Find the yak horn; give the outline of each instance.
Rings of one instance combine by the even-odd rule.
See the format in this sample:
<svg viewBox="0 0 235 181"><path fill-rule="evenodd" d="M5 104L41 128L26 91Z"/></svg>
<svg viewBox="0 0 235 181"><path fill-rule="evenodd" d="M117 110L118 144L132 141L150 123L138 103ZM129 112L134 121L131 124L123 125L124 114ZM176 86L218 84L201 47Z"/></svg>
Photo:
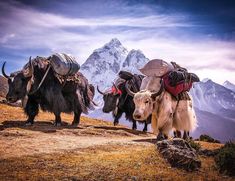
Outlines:
<svg viewBox="0 0 235 181"><path fill-rule="evenodd" d="M104 95L105 93L101 91L100 90L98 86L97 85L97 90L100 94Z"/></svg>
<svg viewBox="0 0 235 181"><path fill-rule="evenodd" d="M129 96L130 95L132 97L134 97L135 93L129 89L129 84L127 82L125 85L126 90Z"/></svg>
<svg viewBox="0 0 235 181"><path fill-rule="evenodd" d="M114 82L113 81L113 85L117 92L118 89Z"/></svg>
<svg viewBox="0 0 235 181"><path fill-rule="evenodd" d="M31 55L29 58L29 63L31 68L32 74L33 75L34 74L34 70L33 63L31 59Z"/></svg>
<svg viewBox="0 0 235 181"><path fill-rule="evenodd" d="M5 70L5 67L6 61L5 61L2 66L2 73L5 78L10 79L10 78L11 77L6 74L4 68Z"/></svg>

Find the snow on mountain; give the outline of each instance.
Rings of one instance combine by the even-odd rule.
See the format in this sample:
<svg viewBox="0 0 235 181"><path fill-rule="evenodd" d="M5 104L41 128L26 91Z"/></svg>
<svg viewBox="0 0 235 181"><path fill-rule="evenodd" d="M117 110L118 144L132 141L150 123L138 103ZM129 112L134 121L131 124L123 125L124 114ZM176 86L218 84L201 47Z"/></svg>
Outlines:
<svg viewBox="0 0 235 181"><path fill-rule="evenodd" d="M228 81L225 81L223 84L223 86L233 91L234 93L235 91L235 85Z"/></svg>
<svg viewBox="0 0 235 181"><path fill-rule="evenodd" d="M219 112L225 110L223 109L230 110L235 110L235 92L232 91L216 83L211 80L207 80L209 81L203 82L195 83L192 88L190 92L193 97L194 105L196 107L201 110L206 111L207 111L218 114Z"/></svg>
<svg viewBox="0 0 235 181"><path fill-rule="evenodd" d="M81 71L96 88L97 84L101 90L106 90L112 86L112 82L116 79L118 74L120 70L126 70L133 73L140 73L137 68L140 68L147 63L149 59L145 57L145 55L139 50L132 50L128 53L127 49L124 47L118 39L114 38L110 42L106 44L102 47L96 50L92 53L81 67ZM101 95L97 94L95 96L95 100L101 100Z"/></svg>
<svg viewBox="0 0 235 181"><path fill-rule="evenodd" d="M104 89L111 86L113 80L116 76L119 71L122 64L127 56L128 52L126 48L124 48L119 40L115 38L116 39L113 39L102 47L98 49L94 50L94 52L92 53L81 67L81 72L84 73L90 82L95 86L99 85L100 89ZM96 97L97 99L97 95L96 93Z"/></svg>
<svg viewBox="0 0 235 181"><path fill-rule="evenodd" d="M137 50L131 50L128 54L125 60L122 65L122 70L125 70L133 73L140 74L139 69L143 67L149 60L149 59L145 57L145 55L141 52L143 51Z"/></svg>

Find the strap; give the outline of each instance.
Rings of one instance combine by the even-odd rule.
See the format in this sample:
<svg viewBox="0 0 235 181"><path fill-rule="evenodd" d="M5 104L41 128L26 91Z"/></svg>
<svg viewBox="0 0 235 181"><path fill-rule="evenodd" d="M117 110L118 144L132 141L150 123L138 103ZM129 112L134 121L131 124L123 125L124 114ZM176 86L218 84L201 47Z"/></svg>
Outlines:
<svg viewBox="0 0 235 181"><path fill-rule="evenodd" d="M51 67L51 65L49 65L46 71L46 72L43 77L40 83L39 82L39 87L38 85L37 89L33 90L35 91L29 92L28 91L28 95L32 95L36 93L40 88L46 77Z"/></svg>

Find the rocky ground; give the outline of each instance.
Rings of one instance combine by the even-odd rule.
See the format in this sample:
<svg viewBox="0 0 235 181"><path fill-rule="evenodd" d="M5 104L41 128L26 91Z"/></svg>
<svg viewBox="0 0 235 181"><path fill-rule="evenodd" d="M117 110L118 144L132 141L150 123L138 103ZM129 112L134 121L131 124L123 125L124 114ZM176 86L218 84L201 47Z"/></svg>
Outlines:
<svg viewBox="0 0 235 181"><path fill-rule="evenodd" d="M64 124L60 127L55 127L52 125L53 115L46 113L40 113L34 126L24 126L25 117L21 108L17 107L12 107L4 104L0 104L0 180L234 180L232 178L222 175L218 172L212 157L199 156L203 166L198 171L190 172L181 169L173 168L170 165L159 153L155 144L155 136L150 133L143 133L139 131L133 131L123 126L114 127L111 123L100 120L92 119L85 117L81 117L81 124L75 128L70 126L72 119L72 115L65 114L62 116ZM222 146L221 144L200 142L203 148L214 150Z"/></svg>

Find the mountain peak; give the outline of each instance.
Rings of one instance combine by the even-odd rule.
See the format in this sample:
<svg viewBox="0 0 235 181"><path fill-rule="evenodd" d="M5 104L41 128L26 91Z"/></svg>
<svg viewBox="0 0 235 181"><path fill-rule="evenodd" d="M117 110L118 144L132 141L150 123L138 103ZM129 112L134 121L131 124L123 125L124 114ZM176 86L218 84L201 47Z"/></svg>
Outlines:
<svg viewBox="0 0 235 181"><path fill-rule="evenodd" d="M212 80L208 78L205 78L200 82L204 82L205 83L209 81L210 82L212 82Z"/></svg>
<svg viewBox="0 0 235 181"><path fill-rule="evenodd" d="M231 81L226 80L223 84L224 86L227 85L235 85L230 82Z"/></svg>
<svg viewBox="0 0 235 181"><path fill-rule="evenodd" d="M110 39L112 40L106 44L105 45L105 46L112 47L117 47L122 46L121 42L116 38L112 38L114 39Z"/></svg>
<svg viewBox="0 0 235 181"><path fill-rule="evenodd" d="M128 54L125 60L122 65L123 69L127 71L131 71L130 72L139 74L140 72L139 73L139 68L143 67L149 60L149 59L145 57L145 56L141 50L136 50L132 49Z"/></svg>
<svg viewBox="0 0 235 181"><path fill-rule="evenodd" d="M227 82L226 80L223 84L223 86L235 92L235 85L227 80Z"/></svg>

